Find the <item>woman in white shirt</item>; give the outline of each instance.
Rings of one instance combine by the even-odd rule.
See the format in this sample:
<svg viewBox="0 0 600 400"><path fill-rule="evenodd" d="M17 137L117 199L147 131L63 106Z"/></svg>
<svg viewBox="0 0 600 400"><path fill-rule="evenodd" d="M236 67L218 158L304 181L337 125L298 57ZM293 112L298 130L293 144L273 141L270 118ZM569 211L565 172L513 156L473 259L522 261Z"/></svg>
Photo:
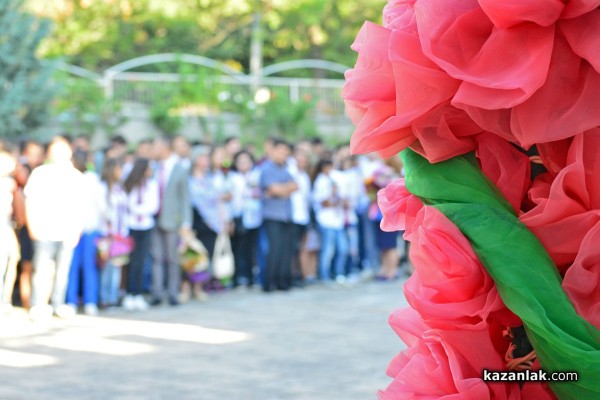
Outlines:
<svg viewBox="0 0 600 400"><path fill-rule="evenodd" d="M255 264L258 239L258 230L262 223L262 210L260 184L260 172L254 168L254 157L247 151L242 150L234 156L232 165L233 169L229 176L232 192L231 210L234 226L232 238L232 246L235 259L235 270L233 280L234 287L241 285L252 286L254 282L254 276L253 269Z"/></svg>
<svg viewBox="0 0 600 400"><path fill-rule="evenodd" d="M145 261L150 251L151 235L155 225L155 216L159 211L160 204L158 183L153 179L148 159L140 158L135 161L131 172L124 183L124 188L127 195L128 217L128 228L131 236L134 240L135 246L130 258L126 284L127 294L123 301L123 307L128 310L144 310L149 307L142 294L143 290L144 267Z"/></svg>
<svg viewBox="0 0 600 400"><path fill-rule="evenodd" d="M311 181L307 171L309 159L307 153L300 149L296 149L293 160L295 165L289 167L289 171L296 182L298 186L298 190L292 193L290 197L292 205L292 220L295 226L295 235L294 240L295 244L292 271L294 279L297 275L308 283L316 281L317 258L315 252L309 252L305 245L309 226L311 221Z"/></svg>
<svg viewBox="0 0 600 400"><path fill-rule="evenodd" d="M110 158L104 161L101 177L101 197L105 200L106 204L103 214L103 220L101 232L104 237L113 237L118 234L126 236L128 232L126 219L127 201L126 195L120 184L122 168L118 160ZM100 303L103 308L114 306L118 303L119 291L121 280L121 266L108 259L101 265L100 282ZM107 248L102 250L106 252Z"/></svg>
<svg viewBox="0 0 600 400"><path fill-rule="evenodd" d="M320 279L324 281L330 280L330 267L335 254L334 266L336 281L341 284L345 279L345 268L348 251L348 243L344 228L345 224L345 209L348 201L343 197L342 188L343 183L339 171L334 171L333 164L330 160L321 160L316 167L317 176L313 186L313 204L321 236L321 249L319 257L319 271Z"/></svg>

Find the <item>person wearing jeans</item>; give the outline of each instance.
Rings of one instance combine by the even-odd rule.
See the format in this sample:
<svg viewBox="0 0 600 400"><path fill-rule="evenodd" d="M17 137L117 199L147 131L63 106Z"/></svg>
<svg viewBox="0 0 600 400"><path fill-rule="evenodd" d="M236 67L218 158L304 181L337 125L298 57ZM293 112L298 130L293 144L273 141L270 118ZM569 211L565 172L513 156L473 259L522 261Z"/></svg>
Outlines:
<svg viewBox="0 0 600 400"><path fill-rule="evenodd" d="M106 200L106 205L104 214L103 235L109 237L114 237L118 235L125 238L129 233L127 222L128 209L127 200L127 196L121 184L122 170L120 162L114 158L108 158L103 165L102 174L101 197ZM100 302L102 307L105 308L116 306L119 299L119 291L121 283L122 267L123 260L113 260L109 257L102 267L100 275Z"/></svg>
<svg viewBox="0 0 600 400"><path fill-rule="evenodd" d="M74 250L69 275L66 302L70 305L75 308L79 301L80 286L83 286L81 291L83 296L84 311L86 315L97 315L97 305L99 297L99 281L96 257L96 242L100 235L98 231L84 233ZM82 273L82 279L80 279L80 273Z"/></svg>
<svg viewBox="0 0 600 400"><path fill-rule="evenodd" d="M319 271L320 279L325 282L330 281L330 267L335 254L334 267L336 280L340 283L345 282L345 269L348 252L348 240L345 230L345 209L348 203L342 196L341 186L343 182L338 172L333 170L333 164L331 160L323 159L318 164L316 169L317 175L313 188L313 200L317 223L321 236L321 249L319 257Z"/></svg>
<svg viewBox="0 0 600 400"><path fill-rule="evenodd" d="M106 198L102 192L102 186L98 175L92 171L86 171L88 157L88 153L80 150L76 150L73 157L73 164L84 176L84 186L79 188L84 198L82 206L84 231L73 253L68 282L66 303L75 310L79 304L80 287L82 294L85 314L93 316L98 314L99 286L99 278L96 253L96 242L100 235L100 230L102 226L102 217L106 208Z"/></svg>
<svg viewBox="0 0 600 400"><path fill-rule="evenodd" d="M30 317L35 320L49 318L53 311L60 317L68 317L73 315L73 310L65 304L69 272L74 248L78 242L83 228L83 216L82 205L85 200L81 192L84 183L82 174L71 163L72 151L68 142L62 138L56 138L48 147L48 163L33 170L24 191L26 202L26 214L29 228L34 243L35 253L33 261L32 294ZM47 303L51 299L51 306Z"/></svg>

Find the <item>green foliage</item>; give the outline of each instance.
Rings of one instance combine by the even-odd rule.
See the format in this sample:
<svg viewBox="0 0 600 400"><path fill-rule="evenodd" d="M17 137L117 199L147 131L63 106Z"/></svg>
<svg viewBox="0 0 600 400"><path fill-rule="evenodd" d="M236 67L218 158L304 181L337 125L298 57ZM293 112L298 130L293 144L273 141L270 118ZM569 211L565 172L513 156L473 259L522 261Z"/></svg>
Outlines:
<svg viewBox="0 0 600 400"><path fill-rule="evenodd" d="M267 137L273 135L290 139L291 140L297 140L300 138L313 137L317 136L318 132L315 121L310 114L315 102L309 98L303 98L296 101L290 101L290 95L287 89L282 88L271 91L270 100L263 104L257 104L250 98L246 103L243 121L243 127L247 134L257 137L261 141Z"/></svg>
<svg viewBox="0 0 600 400"><path fill-rule="evenodd" d="M22 1L18 0L0 0L0 88L4 89L0 93L0 137L12 137L26 133L43 124L49 116L48 107L54 94L54 88L50 82L54 69L54 65L48 62L44 62L36 57L36 51L40 43L49 33L50 21L38 19L32 15L21 11Z"/></svg>
<svg viewBox="0 0 600 400"><path fill-rule="evenodd" d="M249 72L250 46L253 18L258 13L261 17L261 33L265 65L293 59L308 58L326 59L349 65L354 64L355 54L349 48L365 19L378 22L385 0L124 0L63 0L59 2L44 0L28 0L30 7L56 21L56 26L50 38L44 42L42 52L49 57L65 57L69 63L97 71L126 60L143 55L167 52L198 54L228 63ZM328 76L322 71L305 71L305 76Z"/></svg>
<svg viewBox="0 0 600 400"><path fill-rule="evenodd" d="M150 109L150 119L162 132L168 135L175 135L182 126L183 122L180 116L174 114L178 104L177 97L178 97L177 88L173 88L168 86L159 88L158 95L164 101L154 101Z"/></svg>
<svg viewBox="0 0 600 400"><path fill-rule="evenodd" d="M111 134L119 127L126 122L126 118L122 116L120 103L107 99L102 88L94 82L86 79L75 78L65 73L55 74L55 79L60 85L52 110L62 131L75 135L82 135L91 136L98 129Z"/></svg>

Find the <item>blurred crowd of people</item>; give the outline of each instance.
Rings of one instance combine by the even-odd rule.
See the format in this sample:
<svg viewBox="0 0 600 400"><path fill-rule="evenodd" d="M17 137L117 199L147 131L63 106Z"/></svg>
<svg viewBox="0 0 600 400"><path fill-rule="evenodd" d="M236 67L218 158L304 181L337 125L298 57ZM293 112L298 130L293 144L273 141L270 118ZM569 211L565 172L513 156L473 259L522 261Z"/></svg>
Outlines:
<svg viewBox="0 0 600 400"><path fill-rule="evenodd" d="M191 143L184 137L161 137L137 143L133 152L123 137L115 136L106 148L93 152L86 137L57 136L47 144L27 140L19 144L0 142L0 298L2 312L9 312L14 300L29 310L31 318L37 320L57 316L67 318L80 310L89 315L118 306L132 312L167 302L174 307L193 296L205 301L208 292L229 287L259 287L266 293L314 284L345 285L364 279L393 280L398 278L400 259L406 252L398 233L383 232L379 227L381 216L376 204L376 192L402 174L399 158L383 160L374 155L356 157L350 154L347 144L328 150L319 139L305 140L292 144L277 138L266 139L263 150L243 146L239 138L232 137L219 144ZM214 260L215 249L224 237L228 238L235 265L230 277L214 277L212 264L203 275L182 271L179 250L182 240L191 235L203 244L209 260ZM126 257L103 257L103 238L110 238L116 256L120 245Z"/></svg>

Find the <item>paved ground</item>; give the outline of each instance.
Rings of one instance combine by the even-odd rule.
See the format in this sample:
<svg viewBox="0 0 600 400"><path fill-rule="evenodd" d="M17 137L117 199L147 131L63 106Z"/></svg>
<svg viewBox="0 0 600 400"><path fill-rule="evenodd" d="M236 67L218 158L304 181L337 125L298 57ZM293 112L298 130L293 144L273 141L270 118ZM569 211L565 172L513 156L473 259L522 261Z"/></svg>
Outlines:
<svg viewBox="0 0 600 400"><path fill-rule="evenodd" d="M390 360L403 346L386 322L392 309L405 305L401 282L389 283L372 282L349 288L313 287L288 293L231 292L215 295L206 303L190 302L177 308L161 307L142 313L119 313L95 318L82 316L66 321L55 319L45 323L30 323L22 309L0 319L0 400L25 399L148 399L191 400L300 399L375 399L377 390L390 383L384 372Z"/></svg>

